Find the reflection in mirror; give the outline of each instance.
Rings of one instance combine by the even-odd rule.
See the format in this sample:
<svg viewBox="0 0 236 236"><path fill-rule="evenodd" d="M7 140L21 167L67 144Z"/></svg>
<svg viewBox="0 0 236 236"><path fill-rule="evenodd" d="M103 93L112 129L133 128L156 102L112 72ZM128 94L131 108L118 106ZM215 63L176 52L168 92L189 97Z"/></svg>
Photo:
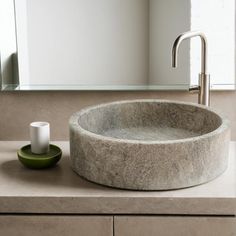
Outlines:
<svg viewBox="0 0 236 236"><path fill-rule="evenodd" d="M148 19L148 13L149 5L147 0L69 0L15 0L17 13L17 28L21 30L18 34L19 56L21 60L21 86L27 85L57 87L67 86L73 88L77 86L92 88L102 86L146 85L148 77L148 30L149 26Z"/></svg>
<svg viewBox="0 0 236 236"><path fill-rule="evenodd" d="M1 31L0 44L0 89L2 90L9 84L19 83L18 82L17 66L16 55L16 45L15 30L14 6L13 1L5 0L1 0L0 3L0 27Z"/></svg>
<svg viewBox="0 0 236 236"><path fill-rule="evenodd" d="M208 44L209 50L208 57L208 69L214 84L218 84L229 85L235 83L235 29L235 0L191 0L191 29L202 29L206 35L208 39ZM191 64L190 62L191 80L192 84L197 84L197 76L196 76L199 71L200 51L200 43L195 42L195 38L191 43Z"/></svg>
<svg viewBox="0 0 236 236"><path fill-rule="evenodd" d="M7 22L14 22L14 5L15 10L19 80L3 80L10 85L4 85L6 90L16 89L23 90L125 90L166 89L188 89L189 85L197 84L198 76L200 69L200 40L196 38L181 45L179 56L179 67L175 70L171 68L171 51L173 43L177 36L186 31L201 30L207 35L209 47L209 72L211 76L211 84L213 89L234 89L235 79L235 0L229 0L128 0L49 0L14 0L10 8L8 0L4 0L0 3L6 2L3 9L12 20ZM11 24L12 34L6 33L5 36L11 39L13 45L5 58L9 60L10 56L16 52L15 31L15 25ZM0 45L11 45L6 40ZM11 13L5 10L11 8ZM1 48L1 54L5 51ZM14 77L8 73L8 77ZM17 82L17 87L13 86Z"/></svg>
<svg viewBox="0 0 236 236"><path fill-rule="evenodd" d="M208 40L208 71L211 76L211 83L213 88L218 89L234 89L235 79L235 0L184 0L180 1L170 0L150 0L150 84L166 85L181 84L189 84L194 85L198 84L198 75L200 71L200 60L201 44L199 38L192 39L190 45L188 43L181 45L179 64L182 64L176 70L172 70L169 65L170 61L170 57L169 52L172 46L174 40L181 32L199 30L205 33Z"/></svg>

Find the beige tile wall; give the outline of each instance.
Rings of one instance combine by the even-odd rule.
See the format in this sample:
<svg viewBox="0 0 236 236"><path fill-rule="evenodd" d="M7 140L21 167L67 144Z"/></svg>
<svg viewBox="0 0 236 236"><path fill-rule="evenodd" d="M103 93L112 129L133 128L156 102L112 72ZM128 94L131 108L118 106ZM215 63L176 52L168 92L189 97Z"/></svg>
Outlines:
<svg viewBox="0 0 236 236"><path fill-rule="evenodd" d="M28 126L30 122L41 120L50 122L51 126L51 140L68 140L68 120L71 114L87 106L100 103L118 100L144 98L154 98L175 100L195 102L197 101L197 95L186 92L10 92L0 93L0 140L28 140ZM236 140L236 92L213 92L211 96L211 106L226 114L231 121L232 133L232 140Z"/></svg>

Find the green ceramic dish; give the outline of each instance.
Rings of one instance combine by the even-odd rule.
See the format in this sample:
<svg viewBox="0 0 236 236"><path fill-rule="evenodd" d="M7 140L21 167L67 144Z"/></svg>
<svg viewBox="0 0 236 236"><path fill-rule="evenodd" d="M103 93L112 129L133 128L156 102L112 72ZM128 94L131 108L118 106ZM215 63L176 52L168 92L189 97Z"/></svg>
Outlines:
<svg viewBox="0 0 236 236"><path fill-rule="evenodd" d="M48 153L42 154L35 154L31 152L31 145L27 145L21 148L21 149L17 151L18 158L21 163L25 166L32 169L43 169L51 167L55 165L61 158L62 152L60 148L58 146L50 144L50 149Z"/></svg>

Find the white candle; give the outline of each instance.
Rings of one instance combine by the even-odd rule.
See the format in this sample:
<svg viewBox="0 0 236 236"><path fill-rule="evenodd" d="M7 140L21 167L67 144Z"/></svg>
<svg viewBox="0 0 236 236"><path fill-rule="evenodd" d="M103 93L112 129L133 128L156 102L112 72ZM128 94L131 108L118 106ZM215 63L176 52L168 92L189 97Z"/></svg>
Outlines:
<svg viewBox="0 0 236 236"><path fill-rule="evenodd" d="M30 124L30 133L31 145L31 149L32 153L39 154L43 154L48 152L49 150L50 131L50 126L48 122L34 122Z"/></svg>

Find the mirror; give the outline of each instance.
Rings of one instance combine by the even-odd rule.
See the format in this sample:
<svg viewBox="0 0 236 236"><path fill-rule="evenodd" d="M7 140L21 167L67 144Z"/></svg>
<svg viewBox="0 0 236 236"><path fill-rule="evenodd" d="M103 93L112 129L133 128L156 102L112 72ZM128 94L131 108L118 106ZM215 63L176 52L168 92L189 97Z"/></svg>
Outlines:
<svg viewBox="0 0 236 236"><path fill-rule="evenodd" d="M1 47L2 85L2 90L187 90L190 85L197 84L198 76L200 69L200 38L193 39L182 44L179 53L179 65L177 69L171 68L171 51L174 40L181 33L192 30L202 30L208 38L209 51L208 55L209 71L211 78L211 89L235 89L235 0L229 0L125 0L11 0L1 0L0 24L4 34L0 42Z"/></svg>

